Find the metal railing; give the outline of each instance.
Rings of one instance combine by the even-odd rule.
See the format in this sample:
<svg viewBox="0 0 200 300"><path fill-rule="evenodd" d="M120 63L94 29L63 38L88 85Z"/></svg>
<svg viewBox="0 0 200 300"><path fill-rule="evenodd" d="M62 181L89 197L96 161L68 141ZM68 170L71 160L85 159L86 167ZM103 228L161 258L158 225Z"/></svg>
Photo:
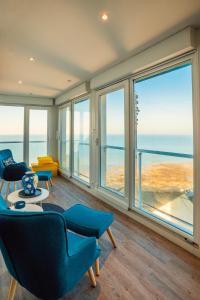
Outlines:
<svg viewBox="0 0 200 300"><path fill-rule="evenodd" d="M191 154L179 153L175 152L161 151L153 150L141 149L137 149L138 159L138 196L139 208L143 207L142 206L143 201L142 200L142 155L143 153L148 154L159 155L175 157L181 158L185 158L192 159L193 157L193 155Z"/></svg>
<svg viewBox="0 0 200 300"><path fill-rule="evenodd" d="M0 141L0 144L22 144L25 142L21 141ZM48 141L29 141L29 143L43 143Z"/></svg>
<svg viewBox="0 0 200 300"><path fill-rule="evenodd" d="M143 154L148 154L157 155L174 157L179 158L193 159L193 155L192 154L182 153L172 152L166 151L162 151L147 149L136 149L136 152L138 156L138 201L139 203L138 204L141 209L142 205L142 162L142 158ZM101 145L101 149L105 150L110 149L124 151L125 149L126 148L121 146L105 145ZM77 168L79 168L80 154L80 146L89 146L89 143L81 142L79 143L78 144L78 157ZM80 172L80 170L77 171Z"/></svg>

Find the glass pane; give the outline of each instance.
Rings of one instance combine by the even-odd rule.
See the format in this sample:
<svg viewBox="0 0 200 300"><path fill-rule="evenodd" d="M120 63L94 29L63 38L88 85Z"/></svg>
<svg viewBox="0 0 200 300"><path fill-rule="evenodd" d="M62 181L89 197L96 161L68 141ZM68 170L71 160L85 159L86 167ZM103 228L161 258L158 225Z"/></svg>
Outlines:
<svg viewBox="0 0 200 300"><path fill-rule="evenodd" d="M23 161L23 139L24 133L23 135L24 129L24 108L22 107L6 106L0 106L0 150L6 149L10 149L12 151L15 162L19 162Z"/></svg>
<svg viewBox="0 0 200 300"><path fill-rule="evenodd" d="M125 152L124 121L124 88L101 96L100 102L101 124L100 126L101 130L101 186L115 192L119 193L124 194L124 178Z"/></svg>
<svg viewBox="0 0 200 300"><path fill-rule="evenodd" d="M47 110L44 110L30 109L29 114L29 164L34 163L32 162L37 162L37 157L40 156L46 156L47 154L47 118L48 114Z"/></svg>
<svg viewBox="0 0 200 300"><path fill-rule="evenodd" d="M74 122L73 126L74 130L73 139L73 150L74 154L73 159L73 175L80 178L82 180L89 182L90 170L90 103L89 98L85 100L81 101L74 104Z"/></svg>
<svg viewBox="0 0 200 300"><path fill-rule="evenodd" d="M153 77L146 78L143 80L135 82L135 89L137 122L136 187L136 206L161 219L193 235L193 204L194 200L193 189L193 128L192 105L192 65L188 63L159 74Z"/></svg>
<svg viewBox="0 0 200 300"><path fill-rule="evenodd" d="M69 174L70 170L70 108L69 106L60 110L60 160L61 168L68 172Z"/></svg>

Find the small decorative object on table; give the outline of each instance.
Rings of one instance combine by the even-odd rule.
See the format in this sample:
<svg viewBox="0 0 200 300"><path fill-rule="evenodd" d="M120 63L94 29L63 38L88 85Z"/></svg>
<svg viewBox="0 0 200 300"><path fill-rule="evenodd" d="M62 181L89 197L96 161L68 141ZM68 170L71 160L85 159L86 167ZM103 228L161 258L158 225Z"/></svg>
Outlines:
<svg viewBox="0 0 200 300"><path fill-rule="evenodd" d="M25 207L26 203L25 201L17 201L14 205L15 209L21 209Z"/></svg>
<svg viewBox="0 0 200 300"><path fill-rule="evenodd" d="M24 194L27 196L31 196L35 195L37 188L38 181L38 177L36 173L31 171L27 171L29 172L26 172L24 176L22 178L22 183L24 190Z"/></svg>

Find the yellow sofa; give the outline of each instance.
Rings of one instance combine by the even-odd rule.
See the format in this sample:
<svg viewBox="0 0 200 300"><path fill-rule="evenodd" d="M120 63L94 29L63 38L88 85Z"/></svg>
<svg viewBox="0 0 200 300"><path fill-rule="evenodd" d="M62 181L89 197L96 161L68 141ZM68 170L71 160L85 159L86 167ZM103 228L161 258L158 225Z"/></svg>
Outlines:
<svg viewBox="0 0 200 300"><path fill-rule="evenodd" d="M53 175L53 176L57 176L58 172L58 162L54 162L52 157L50 156L46 156L42 157L37 157L38 163L33 163L32 162L31 167L33 171L38 171L51 170Z"/></svg>

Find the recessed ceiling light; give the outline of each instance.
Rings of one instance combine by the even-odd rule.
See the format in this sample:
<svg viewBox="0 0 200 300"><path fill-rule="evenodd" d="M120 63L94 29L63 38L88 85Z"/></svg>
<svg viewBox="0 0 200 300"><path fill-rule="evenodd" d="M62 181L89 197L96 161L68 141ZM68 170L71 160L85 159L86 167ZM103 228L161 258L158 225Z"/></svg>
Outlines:
<svg viewBox="0 0 200 300"><path fill-rule="evenodd" d="M107 21L108 19L108 14L106 13L102 13L101 18L103 21Z"/></svg>
<svg viewBox="0 0 200 300"><path fill-rule="evenodd" d="M34 63L35 59L34 57L30 57L29 59L32 63L33 61Z"/></svg>
<svg viewBox="0 0 200 300"><path fill-rule="evenodd" d="M21 79L20 81L19 79L18 84L22 84L23 83Z"/></svg>

